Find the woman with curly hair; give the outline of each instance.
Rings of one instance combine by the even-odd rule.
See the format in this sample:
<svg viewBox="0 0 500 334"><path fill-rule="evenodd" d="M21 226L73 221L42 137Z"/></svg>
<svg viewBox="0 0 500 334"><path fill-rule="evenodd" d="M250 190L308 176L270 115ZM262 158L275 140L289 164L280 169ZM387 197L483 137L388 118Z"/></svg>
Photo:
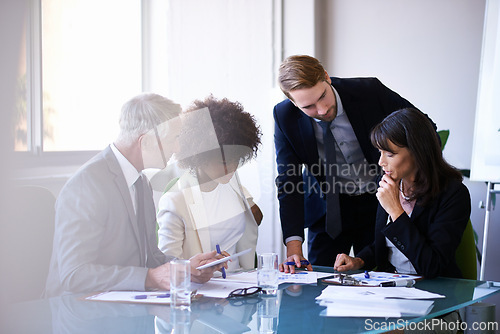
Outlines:
<svg viewBox="0 0 500 334"><path fill-rule="evenodd" d="M208 96L205 100L196 100L183 114L183 129L179 137L179 151L176 155L180 167L188 169L171 188L166 191L159 201L159 210L157 215L159 227L159 247L164 253L175 257L188 259L202 250L215 250L218 244L224 256L251 248L253 252L248 253L229 263L229 270L254 268L258 226L262 219L262 213L246 189L241 186L236 169L255 157L260 143L261 132L253 116L245 111L240 103Z"/></svg>

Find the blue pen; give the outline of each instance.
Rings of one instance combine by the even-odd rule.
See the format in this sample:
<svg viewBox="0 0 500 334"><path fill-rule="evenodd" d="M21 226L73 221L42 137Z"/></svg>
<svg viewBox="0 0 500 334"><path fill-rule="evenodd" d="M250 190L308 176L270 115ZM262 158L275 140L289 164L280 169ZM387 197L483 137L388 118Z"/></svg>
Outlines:
<svg viewBox="0 0 500 334"><path fill-rule="evenodd" d="M226 268L222 267L221 271L223 279L225 279L226 278L226 274L225 269ZM216 244L216 250L218 254L221 254L221 252L219 244Z"/></svg>
<svg viewBox="0 0 500 334"><path fill-rule="evenodd" d="M147 299L148 297L153 298L166 298L170 297L170 294L168 293L164 294L150 295L137 295L133 297L136 299Z"/></svg>
<svg viewBox="0 0 500 334"><path fill-rule="evenodd" d="M302 260L299 262L303 265L307 265L306 266L310 264L310 262L306 260ZM295 265L295 262L291 261L283 263L286 265Z"/></svg>

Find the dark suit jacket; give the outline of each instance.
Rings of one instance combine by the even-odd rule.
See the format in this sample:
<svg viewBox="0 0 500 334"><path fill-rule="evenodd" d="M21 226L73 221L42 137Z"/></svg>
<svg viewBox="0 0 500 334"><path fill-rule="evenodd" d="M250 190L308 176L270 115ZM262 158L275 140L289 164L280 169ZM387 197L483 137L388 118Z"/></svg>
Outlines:
<svg viewBox="0 0 500 334"><path fill-rule="evenodd" d="M375 240L373 244L364 248L357 256L365 260L365 268L370 269L377 265L377 271L386 271L393 272L394 268L388 260L388 249L386 245L386 237L408 258L415 268L418 274L430 278L441 276L460 278L462 275L455 261L455 254L469 219L471 210L469 190L459 181L454 180L433 200L424 207L419 205L418 200L410 217L405 213L393 222L387 224L388 214L379 204L375 229Z"/></svg>
<svg viewBox="0 0 500 334"><path fill-rule="evenodd" d="M278 173L276 180L280 205L280 215L284 240L291 236L299 236L304 237L303 229L311 225L323 216L326 211L324 200L320 198L320 193L318 183L324 179L323 166L319 159L316 140L312 123L314 121L296 107L288 99L275 106L274 110L275 128L275 145L277 157ZM339 94L342 104L366 159L371 164L377 164L379 157L379 152L371 144L369 136L371 129L393 111L407 107L414 107L411 103L385 86L377 78L352 78L344 79L332 77L332 84ZM301 172L303 164L307 169L305 176Z"/></svg>
<svg viewBox="0 0 500 334"><path fill-rule="evenodd" d="M145 198L150 195L150 200L145 200L147 246L141 241L140 233L129 190L121 168L111 148L107 147L78 170L63 187L56 202L56 220L53 251L46 287L45 296L49 297L71 293L116 290L144 290L147 270L167 262L172 257L166 257L157 247L155 212L151 189L145 185L144 190Z"/></svg>

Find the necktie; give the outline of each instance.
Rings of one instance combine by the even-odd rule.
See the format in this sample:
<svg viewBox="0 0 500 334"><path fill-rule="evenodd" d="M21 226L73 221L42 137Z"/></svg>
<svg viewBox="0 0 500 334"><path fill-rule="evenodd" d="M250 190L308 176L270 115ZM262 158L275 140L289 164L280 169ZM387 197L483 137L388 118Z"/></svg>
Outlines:
<svg viewBox="0 0 500 334"><path fill-rule="evenodd" d="M331 122L320 121L319 123L323 129L323 133L324 149L326 161L325 180L326 181L323 189L326 195L326 203L327 207L326 214L326 231L332 239L338 237L342 230L339 197L340 188L335 182L337 166L336 165L336 151L335 147L336 143L334 137L330 128Z"/></svg>
<svg viewBox="0 0 500 334"><path fill-rule="evenodd" d="M139 232L140 239L139 243L140 245L141 253L144 252L142 259L146 259L146 253L147 255L146 246L146 221L144 205L144 181L142 175L140 175L134 184L136 197L136 210L137 224Z"/></svg>

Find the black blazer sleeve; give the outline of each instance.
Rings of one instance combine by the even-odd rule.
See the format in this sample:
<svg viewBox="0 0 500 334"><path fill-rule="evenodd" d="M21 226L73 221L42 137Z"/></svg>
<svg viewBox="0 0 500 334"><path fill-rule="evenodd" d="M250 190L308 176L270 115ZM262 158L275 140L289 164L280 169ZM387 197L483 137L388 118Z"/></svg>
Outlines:
<svg viewBox="0 0 500 334"><path fill-rule="evenodd" d="M289 101L283 101L274 108L273 114L275 122L275 129L274 138L275 144L278 175L275 180L277 188L278 198L280 205L280 216L283 236L283 240L291 236L299 236L304 238L304 193L301 170L304 158L299 156L297 149L293 144L293 139L289 138L289 135L283 127L282 120L279 116L284 114L289 115L293 104Z"/></svg>
<svg viewBox="0 0 500 334"><path fill-rule="evenodd" d="M386 225L388 215L380 205L378 209L374 244L365 248L357 255L365 261L365 267L369 268L376 264L379 270L388 270L391 266L387 258L386 237L391 242L408 258L415 268L418 274L430 279L438 276L455 277L463 277L455 261L455 254L470 216L471 208L469 191L460 181L451 181L444 191L435 199L426 206L422 207L416 204L411 217L404 213L393 222Z"/></svg>

